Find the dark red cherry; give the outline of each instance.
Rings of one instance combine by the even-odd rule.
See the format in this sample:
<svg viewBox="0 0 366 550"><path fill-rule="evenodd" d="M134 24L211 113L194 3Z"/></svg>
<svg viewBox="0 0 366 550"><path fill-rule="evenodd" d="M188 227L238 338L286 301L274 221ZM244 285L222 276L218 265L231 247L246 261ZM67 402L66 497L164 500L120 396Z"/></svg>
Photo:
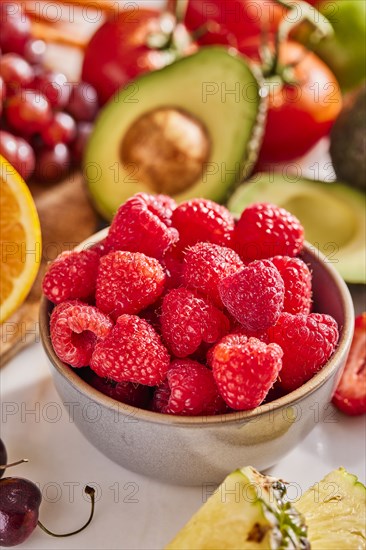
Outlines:
<svg viewBox="0 0 366 550"><path fill-rule="evenodd" d="M0 438L0 465L2 466L7 464L7 454L5 446L2 440ZM0 478L2 477L5 471L5 468L0 468Z"/></svg>
<svg viewBox="0 0 366 550"><path fill-rule="evenodd" d="M9 477L1 479L0 486L0 545L7 547L18 545L25 541L33 531L37 525L38 521L39 508L42 498L41 493L37 486L32 482L22 478Z"/></svg>
<svg viewBox="0 0 366 550"><path fill-rule="evenodd" d="M40 490L33 482L23 478L8 477L0 480L0 546L6 547L10 547L23 543L31 534L37 525L48 534L55 537L67 537L80 532L86 528L90 523L94 513L95 495L95 491L91 486L86 486L84 490L91 500L91 509L89 517L85 524L80 528L67 534L56 534L46 528L38 519L39 513L39 507L41 503L42 497Z"/></svg>

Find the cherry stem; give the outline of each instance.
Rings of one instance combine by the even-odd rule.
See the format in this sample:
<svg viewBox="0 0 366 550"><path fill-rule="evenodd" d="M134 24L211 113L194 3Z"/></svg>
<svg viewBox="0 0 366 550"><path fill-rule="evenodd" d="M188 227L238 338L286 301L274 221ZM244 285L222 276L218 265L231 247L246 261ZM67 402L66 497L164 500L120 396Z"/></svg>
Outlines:
<svg viewBox="0 0 366 550"><path fill-rule="evenodd" d="M22 459L15 462L8 464L4 465L0 465L0 469L3 470L7 469L7 468L19 465L23 463L29 462L28 461L28 459Z"/></svg>
<svg viewBox="0 0 366 550"><path fill-rule="evenodd" d="M85 494L90 495L91 505L91 509L90 513L89 518L85 524L80 528L74 531L64 534L56 534L52 532L48 529L39 521L38 522L39 527L45 532L49 535L57 538L68 537L79 533L85 529L91 522L93 518L95 506L95 489L87 485L84 490Z"/></svg>

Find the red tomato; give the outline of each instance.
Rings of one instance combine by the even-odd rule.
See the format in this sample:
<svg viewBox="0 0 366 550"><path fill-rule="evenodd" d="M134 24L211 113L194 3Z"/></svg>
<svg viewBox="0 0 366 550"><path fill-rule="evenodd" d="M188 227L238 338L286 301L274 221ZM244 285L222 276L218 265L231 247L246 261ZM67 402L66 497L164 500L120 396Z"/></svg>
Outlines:
<svg viewBox="0 0 366 550"><path fill-rule="evenodd" d="M105 103L117 90L141 74L147 72L161 68L175 60L165 51L151 48L147 44L149 35L161 32L160 22L161 12L150 9L135 8L126 10L109 20L97 30L86 48L82 72L82 79L91 84L96 88L101 103ZM192 53L196 47L189 39L189 35L184 26L180 25L177 30L181 35L182 44L188 44L185 53Z"/></svg>
<svg viewBox="0 0 366 550"><path fill-rule="evenodd" d="M267 163L288 161L304 155L319 139L328 134L331 127L342 107L342 98L339 86L335 77L328 67L313 53L308 51L298 44L293 42L286 42L280 46L280 65L284 66L294 63L293 78L296 84L282 84L279 80L267 85L269 96L269 108L264 139L260 153L258 165L262 168Z"/></svg>
<svg viewBox="0 0 366 550"><path fill-rule="evenodd" d="M360 415L366 413L366 312L356 318L355 323L355 331L348 359L339 384L333 397L333 403L342 411L349 415Z"/></svg>
<svg viewBox="0 0 366 550"><path fill-rule="evenodd" d="M209 20L220 24L221 28L235 37L239 51L251 57L258 57L258 49L261 42L261 33L267 31L272 33L277 30L279 22L287 10L276 2L276 0L189 0L187 10L184 21L189 30L194 31L206 24ZM168 0L168 8L174 11L176 0ZM211 39L210 43L214 43Z"/></svg>

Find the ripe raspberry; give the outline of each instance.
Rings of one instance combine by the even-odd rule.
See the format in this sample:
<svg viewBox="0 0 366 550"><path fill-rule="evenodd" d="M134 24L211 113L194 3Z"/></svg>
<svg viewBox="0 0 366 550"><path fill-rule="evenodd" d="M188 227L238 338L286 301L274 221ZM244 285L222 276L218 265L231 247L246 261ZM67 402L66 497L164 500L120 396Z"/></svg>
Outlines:
<svg viewBox="0 0 366 550"><path fill-rule="evenodd" d="M223 307L218 288L219 283L224 277L234 273L244 266L239 256L231 249L214 244L201 242L188 249L185 254L183 276L183 281L186 286L193 289L199 290L201 294L206 296L218 307Z"/></svg>
<svg viewBox="0 0 366 550"><path fill-rule="evenodd" d="M137 194L121 205L112 222L106 242L106 246L111 250L124 250L143 253L150 257L161 258L167 249L177 241L179 237L177 230L167 225L166 220L163 214L157 215L157 208L155 203L151 204L151 200L146 197L150 196L143 194Z"/></svg>
<svg viewBox="0 0 366 550"><path fill-rule="evenodd" d="M171 220L173 212L177 206L177 205L173 198L166 195L161 194L155 195L149 195L145 193L140 193L139 195L144 198L144 199L148 205L150 210L159 217L159 219L163 222L168 226L171 226L172 222Z"/></svg>
<svg viewBox="0 0 366 550"><path fill-rule="evenodd" d="M222 301L234 318L241 323L244 329L251 331L262 331L275 324L277 321L283 308L284 296L284 284L278 271L272 263L268 260L258 261L253 262L235 273L224 278L219 285L219 290Z"/></svg>
<svg viewBox="0 0 366 550"><path fill-rule="evenodd" d="M146 409L148 408L151 400L149 387L139 384L128 382L121 382L117 383L111 380L97 376L94 372L88 369L87 373L82 378L91 386L105 395L119 402L135 407Z"/></svg>
<svg viewBox="0 0 366 550"><path fill-rule="evenodd" d="M69 364L74 367L83 367L89 365L90 360L97 340L106 338L110 331L112 330L113 324L109 317L100 312L96 307L90 306L77 301L68 301L58 305L52 311L50 322L50 329L51 341L55 352L62 361Z"/></svg>
<svg viewBox="0 0 366 550"><path fill-rule="evenodd" d="M90 248L92 250L98 253L99 257L101 257L105 255L109 252L109 250L106 245L106 238L103 239L103 240L95 242Z"/></svg>
<svg viewBox="0 0 366 550"><path fill-rule="evenodd" d="M172 220L173 225L179 232L179 247L181 251L188 246L192 246L198 242L209 242L224 246L229 245L234 229L234 219L228 210L224 207L212 201L204 199L194 199L181 204L173 211Z"/></svg>
<svg viewBox="0 0 366 550"><path fill-rule="evenodd" d="M78 251L66 251L60 254L50 266L44 277L42 286L44 294L51 302L58 304L66 300L75 299L87 299L93 296L95 291L98 263L99 265L99 255L96 251L90 250Z"/></svg>
<svg viewBox="0 0 366 550"><path fill-rule="evenodd" d="M172 353L178 357L186 357L194 353L199 347L202 341L209 343L214 343L229 331L229 322L225 315L213 305L201 297L189 290L184 288L172 289L164 298L163 302L161 316L161 324L163 337Z"/></svg>
<svg viewBox="0 0 366 550"><path fill-rule="evenodd" d="M104 340L97 343L94 350L90 364L91 369L99 376L108 378L117 382L133 382L150 386L158 385L165 379L169 364L169 355L167 350L161 342L160 338L153 328L144 320L134 315L122 315L117 320L116 324L108 336Z"/></svg>
<svg viewBox="0 0 366 550"><path fill-rule="evenodd" d="M143 254L124 251L115 251L101 258L98 272L96 292L96 305L102 311L111 315L114 319L123 314L136 314L156 301L164 290L165 276L163 269L157 259L148 257Z"/></svg>
<svg viewBox="0 0 366 550"><path fill-rule="evenodd" d="M282 366L281 360L283 353L280 347L275 344L267 345L255 338L249 338L245 336L233 335L224 339L214 347L212 366L214 378L221 394L227 404L235 410L247 410L255 408L262 403L277 378Z"/></svg>
<svg viewBox="0 0 366 550"><path fill-rule="evenodd" d="M223 413L227 411L227 407L219 393L213 377L212 372L198 362L188 359L181 359L172 361L167 374L167 380L161 388L157 388L154 398L153 405L154 410L164 413L171 414L192 416L201 415L211 415Z"/></svg>
<svg viewBox="0 0 366 550"><path fill-rule="evenodd" d="M247 331L242 327L235 329L225 336L216 344L215 344L208 349L206 355L206 363L208 367L212 369L213 360L215 347L219 344L223 344L228 343L228 344L235 343L241 343L244 341L243 338L250 339L248 338L253 338L257 339L266 344L270 343L267 331L263 332L255 331Z"/></svg>
<svg viewBox="0 0 366 550"><path fill-rule="evenodd" d="M283 208L267 203L256 203L246 208L243 212L235 228L233 239L233 247L239 254L244 261L251 261L257 259L269 258L277 255L290 256L295 256L302 250L304 241L304 231L302 226L298 219Z"/></svg>
<svg viewBox="0 0 366 550"><path fill-rule="evenodd" d="M166 378L161 385L157 387L154 393L152 404L151 408L154 412L165 413L166 409L168 405L169 399L171 392L169 384Z"/></svg>
<svg viewBox="0 0 366 550"><path fill-rule="evenodd" d="M270 260L277 268L284 282L285 288L284 307L284 311L293 314L301 313L306 314L310 313L312 302L312 278L311 273L307 265L300 258L291 258L287 256L276 256Z"/></svg>
<svg viewBox="0 0 366 550"><path fill-rule="evenodd" d="M165 269L166 277L166 288L170 289L172 288L176 288L183 285L183 256L177 247L178 246L174 246L168 250L164 256L161 262Z"/></svg>
<svg viewBox="0 0 366 550"><path fill-rule="evenodd" d="M279 344L284 351L283 366L279 380L281 387L288 391L292 391L299 387L309 379L324 366L334 351L339 338L337 323L331 316L322 314L294 315L283 313L280 317L278 323L269 330L270 341Z"/></svg>

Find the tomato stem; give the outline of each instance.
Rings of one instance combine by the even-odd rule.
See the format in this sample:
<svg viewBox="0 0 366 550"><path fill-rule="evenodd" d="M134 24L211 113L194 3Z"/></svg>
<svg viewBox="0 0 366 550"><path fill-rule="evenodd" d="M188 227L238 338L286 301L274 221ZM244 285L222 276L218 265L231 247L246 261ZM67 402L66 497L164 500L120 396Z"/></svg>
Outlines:
<svg viewBox="0 0 366 550"><path fill-rule="evenodd" d="M76 530L69 533L63 534L56 534L48 529L39 521L38 522L39 527L45 532L49 535L55 537L59 538L64 537L68 537L77 534L85 529L91 522L93 518L95 506L95 489L87 485L84 490L85 493L90 496L91 504L91 509L89 517L86 523L80 528Z"/></svg>
<svg viewBox="0 0 366 550"><path fill-rule="evenodd" d="M177 23L181 23L184 22L185 16L187 11L188 5L189 0L173 0L171 8L169 11L175 16Z"/></svg>
<svg viewBox="0 0 366 550"><path fill-rule="evenodd" d="M266 78L270 78L278 74L285 82L284 73L285 69L292 68L297 63L279 68L280 45L288 39L293 29L299 26L299 24L305 21L309 21L315 28L315 33L313 33L318 41L325 37L329 36L333 34L333 29L329 21L313 7L303 0L299 0L296 4L290 4L285 0L276 0L277 3L291 11L297 9L297 16L292 19L284 17L281 22L275 35L274 52L271 57L270 61L263 59L263 73Z"/></svg>

